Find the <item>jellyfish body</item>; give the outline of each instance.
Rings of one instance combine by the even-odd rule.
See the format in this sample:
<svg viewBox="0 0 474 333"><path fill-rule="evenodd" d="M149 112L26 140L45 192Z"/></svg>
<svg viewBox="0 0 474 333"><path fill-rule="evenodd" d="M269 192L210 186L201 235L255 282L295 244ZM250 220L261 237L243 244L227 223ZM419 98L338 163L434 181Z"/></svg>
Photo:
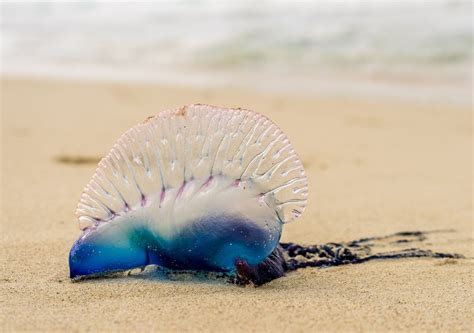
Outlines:
<svg viewBox="0 0 474 333"><path fill-rule="evenodd" d="M303 167L287 138L277 126L264 116L247 110L219 108L205 105L191 105L174 110L165 111L132 128L123 135L100 163L94 175L84 191L76 212L83 234L74 244L69 254L70 276L73 278L141 267L152 264L174 269L218 271L234 272L237 262L244 262L250 265L260 264L278 246L283 224L296 218L303 212L307 198L307 182Z"/></svg>

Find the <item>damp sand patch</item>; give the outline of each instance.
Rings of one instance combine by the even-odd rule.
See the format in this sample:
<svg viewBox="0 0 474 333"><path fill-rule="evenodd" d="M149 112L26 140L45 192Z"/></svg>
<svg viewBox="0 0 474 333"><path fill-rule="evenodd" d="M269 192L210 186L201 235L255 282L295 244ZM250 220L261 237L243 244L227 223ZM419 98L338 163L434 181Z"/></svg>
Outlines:
<svg viewBox="0 0 474 333"><path fill-rule="evenodd" d="M97 156L75 155L59 155L53 158L53 159L56 163L70 165L95 165L100 162L101 158Z"/></svg>

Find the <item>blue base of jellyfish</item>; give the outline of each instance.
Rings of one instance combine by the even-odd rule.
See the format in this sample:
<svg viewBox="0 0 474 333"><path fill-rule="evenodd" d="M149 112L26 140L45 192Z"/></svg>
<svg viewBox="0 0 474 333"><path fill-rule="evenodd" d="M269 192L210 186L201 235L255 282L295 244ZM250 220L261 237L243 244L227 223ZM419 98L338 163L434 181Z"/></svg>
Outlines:
<svg viewBox="0 0 474 333"><path fill-rule="evenodd" d="M171 239L166 239L154 234L146 228L135 226L129 226L125 231L121 225L107 226L103 230L97 229L92 232L86 230L83 236L74 243L69 255L70 277L75 278L93 275L100 275L110 272L127 270L152 265L158 265L169 269L231 272L235 270L235 264L237 260L242 260L251 265L256 265L263 261L277 246L280 238L281 228L268 229L260 227L250 221L241 218L223 217L214 217L201 221L197 221L182 229Z"/></svg>

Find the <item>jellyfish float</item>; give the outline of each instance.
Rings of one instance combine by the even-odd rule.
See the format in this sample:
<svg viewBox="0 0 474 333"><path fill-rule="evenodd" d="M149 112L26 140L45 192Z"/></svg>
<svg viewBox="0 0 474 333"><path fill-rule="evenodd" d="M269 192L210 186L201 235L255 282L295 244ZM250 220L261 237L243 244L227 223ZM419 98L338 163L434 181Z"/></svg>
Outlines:
<svg viewBox="0 0 474 333"><path fill-rule="evenodd" d="M303 212L307 203L308 187L303 165L286 136L277 125L263 115L248 110L223 108L196 104L162 112L133 127L122 135L107 155L100 162L92 178L85 188L76 211L78 222L83 233L70 250L69 258L70 278L81 278L154 265L174 270L190 270L245 273L260 265L269 266L279 258L277 249L284 224L298 218Z"/></svg>

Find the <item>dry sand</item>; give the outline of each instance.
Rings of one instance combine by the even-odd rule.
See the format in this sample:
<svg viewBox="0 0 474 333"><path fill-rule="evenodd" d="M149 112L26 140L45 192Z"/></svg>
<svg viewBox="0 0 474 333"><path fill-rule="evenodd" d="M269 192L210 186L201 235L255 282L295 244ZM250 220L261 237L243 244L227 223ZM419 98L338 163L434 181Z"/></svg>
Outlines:
<svg viewBox="0 0 474 333"><path fill-rule="evenodd" d="M472 331L474 302L473 291L474 264L472 260L411 259L373 262L326 269L303 269L259 288L241 288L218 281L172 281L146 277L123 277L72 283L68 278L67 256L71 245L80 234L73 213L82 189L93 173L95 160L104 155L123 131L161 110L196 102L253 109L269 116L287 133L303 160L310 180L310 202L303 218L285 227L283 240L310 243L342 241L406 230L454 229L454 232L433 234L421 247L473 256L472 181L472 122L470 109L385 102L374 102L265 94L226 90L202 90L144 85L129 86L116 84L51 82L4 79L1 86L2 144L1 294L0 331L117 331L144 330L173 331L387 331Z"/></svg>

